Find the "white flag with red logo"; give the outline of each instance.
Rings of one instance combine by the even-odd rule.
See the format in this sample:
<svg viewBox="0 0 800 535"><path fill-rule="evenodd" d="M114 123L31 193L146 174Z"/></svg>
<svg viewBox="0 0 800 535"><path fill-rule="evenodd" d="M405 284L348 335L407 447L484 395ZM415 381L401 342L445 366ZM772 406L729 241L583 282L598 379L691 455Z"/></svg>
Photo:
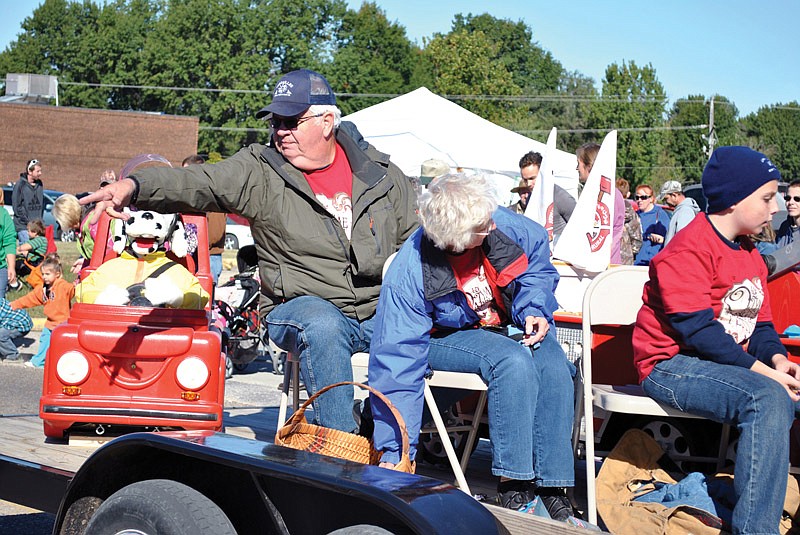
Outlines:
<svg viewBox="0 0 800 535"><path fill-rule="evenodd" d="M531 193L525 212L526 216L540 224L548 231L548 235L551 242L553 238L553 213L554 207L553 203L555 179L554 180L552 162L555 156L557 130L554 126L550 132L547 141L539 174Z"/></svg>
<svg viewBox="0 0 800 535"><path fill-rule="evenodd" d="M612 245L615 197L617 132L615 130L606 135L571 217L554 248L553 257L564 261L589 272L600 272L605 270L610 263Z"/></svg>

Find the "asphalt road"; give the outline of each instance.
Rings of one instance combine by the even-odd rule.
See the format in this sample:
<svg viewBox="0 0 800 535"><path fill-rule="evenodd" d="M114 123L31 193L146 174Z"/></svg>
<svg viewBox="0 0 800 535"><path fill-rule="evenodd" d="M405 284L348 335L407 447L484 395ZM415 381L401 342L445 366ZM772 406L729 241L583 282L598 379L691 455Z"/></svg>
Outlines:
<svg viewBox="0 0 800 535"><path fill-rule="evenodd" d="M272 373L272 363L266 356L262 355L241 372L236 372L226 383L225 408L250 407L277 407L280 400L279 385L282 377ZM0 426L3 417L19 415L37 415L43 377L43 370L28 368L21 364L2 361L0 365ZM19 506L8 502L0 501L0 535L47 535L52 533L54 519L53 515ZM32 332L23 342L21 349L24 358L28 359L35 352L38 345L38 332Z"/></svg>

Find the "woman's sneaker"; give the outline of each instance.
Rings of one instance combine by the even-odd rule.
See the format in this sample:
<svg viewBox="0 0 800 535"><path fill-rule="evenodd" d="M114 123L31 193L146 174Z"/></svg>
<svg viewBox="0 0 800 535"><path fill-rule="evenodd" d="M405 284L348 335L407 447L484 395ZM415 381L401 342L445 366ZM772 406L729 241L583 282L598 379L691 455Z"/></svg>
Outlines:
<svg viewBox="0 0 800 535"><path fill-rule="evenodd" d="M522 509L535 499L536 495L534 494L532 482L528 481L508 480L510 481L504 481L498 484L498 501L501 507L516 510Z"/></svg>
<svg viewBox="0 0 800 535"><path fill-rule="evenodd" d="M566 489L561 487L540 487L535 490L535 495L539 497L552 519L563 521L567 521L569 517L573 516L580 518L578 514L574 509L566 493Z"/></svg>

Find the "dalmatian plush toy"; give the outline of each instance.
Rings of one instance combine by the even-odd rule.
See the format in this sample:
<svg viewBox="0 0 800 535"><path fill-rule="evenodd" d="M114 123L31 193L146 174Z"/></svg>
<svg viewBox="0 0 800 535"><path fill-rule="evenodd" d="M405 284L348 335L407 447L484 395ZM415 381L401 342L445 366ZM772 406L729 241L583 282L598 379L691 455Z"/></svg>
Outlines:
<svg viewBox="0 0 800 535"><path fill-rule="evenodd" d="M186 256L188 245L184 227L178 215L146 211L131 212L126 209L129 219L114 226L113 249L119 256L104 263L76 288L76 299L80 302L108 305L123 305L180 308L202 308L208 300L208 294L202 289L197 278L184 267L167 256L167 245L173 256L180 258Z"/></svg>

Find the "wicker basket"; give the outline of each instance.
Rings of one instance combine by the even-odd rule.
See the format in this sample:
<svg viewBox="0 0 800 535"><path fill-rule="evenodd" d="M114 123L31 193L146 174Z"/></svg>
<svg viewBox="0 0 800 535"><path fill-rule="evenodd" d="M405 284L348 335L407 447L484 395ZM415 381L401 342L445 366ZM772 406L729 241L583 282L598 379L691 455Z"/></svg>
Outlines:
<svg viewBox="0 0 800 535"><path fill-rule="evenodd" d="M321 389L310 397L286 422L277 432L275 439L276 444L296 449L344 459L361 463L377 465L380 461L381 453L375 450L371 441L362 436L307 423L305 412L315 399L329 390L341 386L356 386L370 392L382 400L392 413L400 430L402 442L401 460L393 469L414 474L415 464L409 459L409 440L405 423L397 408L381 393L365 384L354 382L339 382Z"/></svg>

